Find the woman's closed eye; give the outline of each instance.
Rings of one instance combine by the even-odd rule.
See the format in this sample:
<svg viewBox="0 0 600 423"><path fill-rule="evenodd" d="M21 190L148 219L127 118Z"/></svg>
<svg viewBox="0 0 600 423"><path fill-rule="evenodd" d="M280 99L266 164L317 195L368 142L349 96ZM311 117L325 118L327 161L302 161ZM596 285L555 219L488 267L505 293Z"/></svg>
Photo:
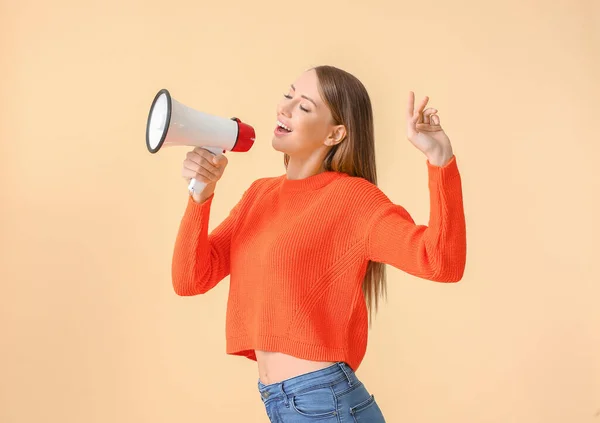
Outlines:
<svg viewBox="0 0 600 423"><path fill-rule="evenodd" d="M299 105L299 107L302 111L307 112L311 111L310 110L301 105ZM292 96L288 94L284 94L284 97L288 99L292 99L293 98Z"/></svg>

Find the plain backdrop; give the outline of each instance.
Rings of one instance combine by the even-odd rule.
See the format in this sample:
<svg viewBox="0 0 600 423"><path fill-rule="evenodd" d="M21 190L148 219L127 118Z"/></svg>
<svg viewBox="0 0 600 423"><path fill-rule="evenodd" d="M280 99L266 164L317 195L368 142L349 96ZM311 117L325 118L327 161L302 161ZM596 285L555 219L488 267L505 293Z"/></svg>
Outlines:
<svg viewBox="0 0 600 423"><path fill-rule="evenodd" d="M204 296L182 298L173 293L170 276L172 247L187 198L186 183L179 174L187 148L172 147L153 155L146 150L144 136L149 106L158 89L168 88L177 100L205 112L226 117L237 116L256 127L258 141L249 153L229 153L230 165L218 187L211 217L211 229L221 221L254 179L284 173L282 157L270 147L277 103L297 76L312 65L331 64L359 76L371 94L375 116L379 186L394 201L407 208L418 223L427 223L429 210L425 158L405 138L405 110L408 91L430 96L452 141L463 178L468 237L468 263L462 282L446 285L414 278L388 266L388 296L373 324L367 354L358 374L376 397L389 422L436 423L600 423L600 360L599 193L600 4L597 0L519 1L273 1L30 1L2 0L0 7L0 107L1 172L0 419L1 423L268 422L256 386L258 374L254 361L225 355L224 321L229 279Z"/></svg>

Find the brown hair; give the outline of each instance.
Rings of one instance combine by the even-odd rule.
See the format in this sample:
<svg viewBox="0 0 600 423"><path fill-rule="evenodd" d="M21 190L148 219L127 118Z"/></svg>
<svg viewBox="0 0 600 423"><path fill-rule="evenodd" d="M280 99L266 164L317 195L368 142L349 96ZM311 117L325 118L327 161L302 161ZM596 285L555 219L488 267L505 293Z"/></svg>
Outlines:
<svg viewBox="0 0 600 423"><path fill-rule="evenodd" d="M346 129L346 138L340 143L332 147L325 159L323 165L324 170L342 172L354 177L361 177L376 185L377 181L374 141L374 130L372 106L367 90L361 82L353 75L345 71L332 66L324 66L312 67L316 72L319 83L319 89L321 96L330 109L335 125L344 125ZM369 311L371 321L373 310L377 310L380 296L386 296L386 279L385 264L376 262L369 262L362 288ZM284 157L285 167L290 162L287 153Z"/></svg>

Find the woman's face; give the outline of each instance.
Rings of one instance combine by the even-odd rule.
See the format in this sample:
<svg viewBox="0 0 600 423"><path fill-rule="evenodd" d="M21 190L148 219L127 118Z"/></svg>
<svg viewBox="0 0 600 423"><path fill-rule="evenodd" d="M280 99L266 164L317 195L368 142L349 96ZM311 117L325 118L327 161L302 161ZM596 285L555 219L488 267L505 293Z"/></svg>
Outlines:
<svg viewBox="0 0 600 423"><path fill-rule="evenodd" d="M327 148L335 143L336 136L339 137L343 127L334 124L330 110L324 102L319 92L317 73L313 70L309 70L301 75L291 86L278 105L277 110L277 124L272 142L274 148L295 158L308 158L317 150Z"/></svg>

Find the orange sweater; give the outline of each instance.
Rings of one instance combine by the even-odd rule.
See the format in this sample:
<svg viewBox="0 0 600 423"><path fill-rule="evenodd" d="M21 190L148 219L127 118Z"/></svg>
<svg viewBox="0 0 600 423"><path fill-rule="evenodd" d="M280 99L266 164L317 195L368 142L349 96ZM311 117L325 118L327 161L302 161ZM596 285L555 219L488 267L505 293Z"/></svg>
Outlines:
<svg viewBox="0 0 600 423"><path fill-rule="evenodd" d="M466 256L466 236L460 176L454 156L446 166L438 167L427 162L430 197L430 217L428 226L416 224L404 208L391 202L375 185L363 179L336 172L327 172L299 180L289 180L284 176L259 179L252 184L225 220L209 234L208 225L213 195L200 205L189 198L176 240L172 264L173 287L178 295L187 296L205 293L230 274L230 283L226 319L226 350L228 354L240 355L256 361L255 349L280 352L311 360L328 361L344 361L356 371L365 356L368 331L368 314L361 288L368 261L383 262L421 278L442 282L456 282L462 278Z"/></svg>

